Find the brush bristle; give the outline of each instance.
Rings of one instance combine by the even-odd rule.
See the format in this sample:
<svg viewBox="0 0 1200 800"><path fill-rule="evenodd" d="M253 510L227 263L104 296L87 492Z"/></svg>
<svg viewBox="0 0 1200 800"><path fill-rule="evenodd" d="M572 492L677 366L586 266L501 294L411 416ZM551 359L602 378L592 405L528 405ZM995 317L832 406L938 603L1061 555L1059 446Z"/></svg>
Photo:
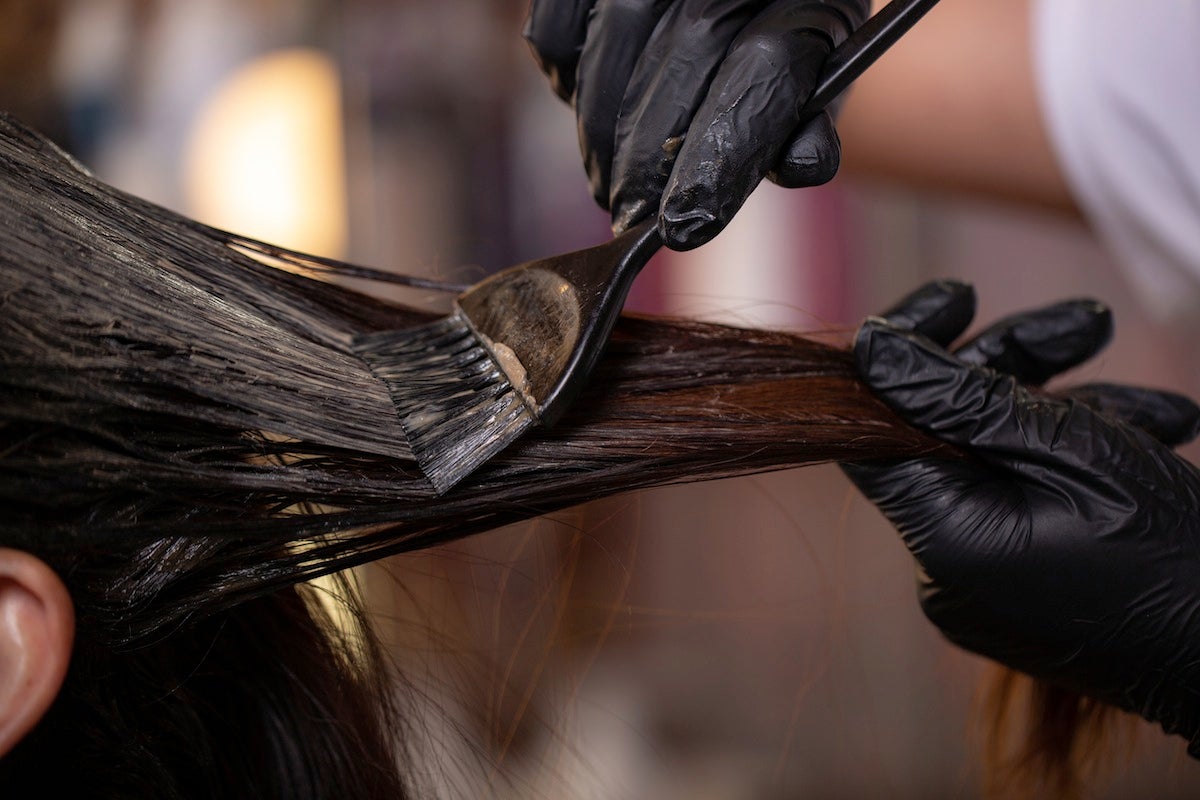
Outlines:
<svg viewBox="0 0 1200 800"><path fill-rule="evenodd" d="M413 454L437 493L442 494L516 439L536 421L514 387L459 313L417 328L364 335L355 342L354 350L388 386Z"/></svg>

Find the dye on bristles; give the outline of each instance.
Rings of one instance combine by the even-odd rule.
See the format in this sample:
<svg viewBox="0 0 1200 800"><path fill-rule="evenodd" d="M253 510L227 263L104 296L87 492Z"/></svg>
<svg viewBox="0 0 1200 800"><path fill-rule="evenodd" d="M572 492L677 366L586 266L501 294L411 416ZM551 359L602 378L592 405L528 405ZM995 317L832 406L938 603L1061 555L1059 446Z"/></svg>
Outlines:
<svg viewBox="0 0 1200 800"><path fill-rule="evenodd" d="M662 244L655 216L650 215L604 244L519 265L493 275L460 294L453 317L417 331L397 331L362 339L357 351L389 388L412 452L439 495L520 436L534 422L552 425L582 388L615 325L634 278ZM802 122L814 119L939 0L893 0L831 52L813 92L797 115ZM506 373L482 342L502 343L514 353L528 381L518 378L520 395L510 383L515 371Z"/></svg>
<svg viewBox="0 0 1200 800"><path fill-rule="evenodd" d="M420 327L364 335L355 341L353 349L388 387L413 455L438 494L445 492L523 434L535 421L525 402L459 312L440 320Z"/></svg>

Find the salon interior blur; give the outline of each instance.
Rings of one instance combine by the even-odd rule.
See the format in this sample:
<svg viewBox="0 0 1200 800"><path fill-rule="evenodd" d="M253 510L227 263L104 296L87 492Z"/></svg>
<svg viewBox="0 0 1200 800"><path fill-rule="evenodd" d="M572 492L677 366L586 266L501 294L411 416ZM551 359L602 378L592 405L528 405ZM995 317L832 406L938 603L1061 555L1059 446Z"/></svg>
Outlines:
<svg viewBox="0 0 1200 800"><path fill-rule="evenodd" d="M894 532L832 465L632 494L366 568L360 580L410 690L420 781L439 797L564 798L969 798L979 796L979 689L991 667L945 643L916 604L912 560ZM467 283L503 266L600 242L610 235L607 216L591 200L579 155L572 112L550 92L520 36L527 0L0 0L0 106L45 132L110 184L216 226L304 251L409 274ZM637 311L820 333L847 341L857 322L931 277L956 276L977 285L981 319L1087 292L1113 306L1118 336L1105 354L1068 379L1122 380L1200 395L1194 329L1143 300L1076 219L945 194L924 194L855 176L849 151L846 170L830 185L792 192L764 184L726 232L696 252L659 254L638 280L627 308ZM1200 790L1200 769L1175 742L1144 726L1128 757L1095 782L1095 798L1192 797ZM446 299L409 292L404 302L444 304Z"/></svg>

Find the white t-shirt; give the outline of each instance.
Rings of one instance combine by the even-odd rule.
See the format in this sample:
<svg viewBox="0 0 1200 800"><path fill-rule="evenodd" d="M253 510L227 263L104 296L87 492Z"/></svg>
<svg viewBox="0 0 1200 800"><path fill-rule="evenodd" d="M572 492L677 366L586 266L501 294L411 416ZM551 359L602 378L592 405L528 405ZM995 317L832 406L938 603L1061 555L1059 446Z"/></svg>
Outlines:
<svg viewBox="0 0 1200 800"><path fill-rule="evenodd" d="M1035 73L1051 139L1075 197L1098 232L1154 309L1165 315L1184 313L1200 317L1200 3L1195 0L1035 0L1033 7Z"/></svg>

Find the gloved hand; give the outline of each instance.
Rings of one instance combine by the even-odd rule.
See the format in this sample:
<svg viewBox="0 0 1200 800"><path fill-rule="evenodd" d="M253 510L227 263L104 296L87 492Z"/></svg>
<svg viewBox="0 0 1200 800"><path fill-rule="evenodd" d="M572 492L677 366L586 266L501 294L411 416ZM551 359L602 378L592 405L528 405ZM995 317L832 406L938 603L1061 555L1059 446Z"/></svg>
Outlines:
<svg viewBox="0 0 1200 800"><path fill-rule="evenodd" d="M840 145L829 114L825 112L798 130L799 112L813 90L825 58L868 16L870 0L533 0L525 35L558 94L574 105L586 169L596 202L611 211L615 233L655 213L665 245L680 250L693 248L713 238L732 218L764 175L786 187L817 185L831 179L839 167Z"/></svg>
<svg viewBox="0 0 1200 800"><path fill-rule="evenodd" d="M942 283L925 287L881 319L869 319L856 335L855 354L860 375L873 391L909 423L965 450L965 459L928 458L844 468L854 481L894 524L919 564L920 599L925 613L954 643L1014 668L1132 711L1190 739L1191 754L1200 756L1200 473L1169 448L1197 435L1200 407L1177 394L1101 384L1053 397L1027 388L1088 358L1108 340L1110 322L1106 308L1078 301L1008 318L952 353L944 348L964 330L974 311L974 294L962 284Z"/></svg>

